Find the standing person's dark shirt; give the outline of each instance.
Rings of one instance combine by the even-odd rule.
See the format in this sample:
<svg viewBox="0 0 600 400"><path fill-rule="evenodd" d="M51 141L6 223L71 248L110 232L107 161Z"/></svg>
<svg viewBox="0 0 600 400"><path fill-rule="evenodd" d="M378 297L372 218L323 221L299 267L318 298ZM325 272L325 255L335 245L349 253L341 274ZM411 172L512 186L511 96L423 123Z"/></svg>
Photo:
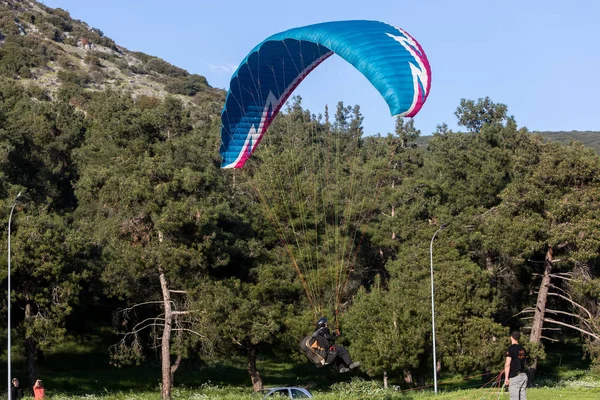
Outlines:
<svg viewBox="0 0 600 400"><path fill-rule="evenodd" d="M23 390L19 387L15 387L14 385L12 386L11 387L11 395L10 400L21 400L23 397Z"/></svg>
<svg viewBox="0 0 600 400"><path fill-rule="evenodd" d="M506 353L506 357L511 357L509 378L515 377L521 373L526 373L526 352L523 346L519 344L512 344L508 349Z"/></svg>

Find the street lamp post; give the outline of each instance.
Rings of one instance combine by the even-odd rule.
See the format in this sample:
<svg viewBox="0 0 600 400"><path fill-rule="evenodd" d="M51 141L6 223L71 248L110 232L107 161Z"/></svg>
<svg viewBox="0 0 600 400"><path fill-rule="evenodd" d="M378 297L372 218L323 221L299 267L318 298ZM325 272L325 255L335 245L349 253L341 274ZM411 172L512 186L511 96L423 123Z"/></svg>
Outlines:
<svg viewBox="0 0 600 400"><path fill-rule="evenodd" d="M11 278L10 280L11 274L11 222L13 213L17 203L18 199L21 195L21 192L19 192L15 199L10 212L8 224L8 268L7 277L8 281L7 304L8 311L7 324L8 329L7 330L8 339L7 350L8 359L7 363L8 375L7 398L11 399L10 398L11 388L12 383L11 382Z"/></svg>
<svg viewBox="0 0 600 400"><path fill-rule="evenodd" d="M432 320L433 358L433 365L434 387L434 393L437 394L437 371L436 348L435 323L435 316L434 293L434 288L433 265L433 243L436 236L440 231L446 227L444 223L434 234L432 237L430 245L430 262L431 284L431 298Z"/></svg>

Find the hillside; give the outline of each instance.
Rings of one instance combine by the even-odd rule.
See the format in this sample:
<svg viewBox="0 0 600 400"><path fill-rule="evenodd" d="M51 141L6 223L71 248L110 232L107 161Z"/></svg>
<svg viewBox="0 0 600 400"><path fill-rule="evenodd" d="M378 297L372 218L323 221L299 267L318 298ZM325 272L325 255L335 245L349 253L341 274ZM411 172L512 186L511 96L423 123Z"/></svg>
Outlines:
<svg viewBox="0 0 600 400"><path fill-rule="evenodd" d="M564 144L568 144L572 141L581 142L582 144L595 150L596 153L600 155L600 132L586 131L574 131L566 132L562 131L554 132L547 132L535 131L531 133L540 135L548 140L558 142ZM429 135L430 136L421 136L416 141L418 147L426 147L433 136Z"/></svg>
<svg viewBox="0 0 600 400"><path fill-rule="evenodd" d="M596 153L600 155L600 132L588 131L574 131L566 132L562 131L554 132L543 132L535 131L532 133L538 134L550 140L559 142L564 144L568 144L572 141L580 142L586 146L593 148L596 152Z"/></svg>
<svg viewBox="0 0 600 400"><path fill-rule="evenodd" d="M204 116L219 114L226 93L222 90L210 87L205 77L190 73L159 58L139 52L131 51L117 44L100 30L70 16L69 12L59 8L53 9L35 1L27 0L3 0L0 4L0 76L17 80L33 94L40 92L54 100L61 90L77 108L83 109L91 93L113 88L128 91L135 98L145 97L163 99L168 95L179 98L184 104L191 105ZM600 132L581 131L559 132L535 132L548 139L566 144L572 140L578 141L600 153ZM432 136L422 136L417 141L418 147L425 147Z"/></svg>
<svg viewBox="0 0 600 400"><path fill-rule="evenodd" d="M70 97L72 104L79 107L86 101L86 94L111 88L120 88L129 91L134 98L145 96L161 99L168 95L176 96L186 104L192 104L207 109L211 113L219 111L224 97L224 91L209 86L205 77L190 73L159 58L142 53L130 51L118 45L98 28L91 27L83 21L73 19L68 12L59 8L51 9L36 1L22 0L5 0L0 3L0 76L19 80L26 87L41 88L50 98L55 98L60 89L64 89Z"/></svg>

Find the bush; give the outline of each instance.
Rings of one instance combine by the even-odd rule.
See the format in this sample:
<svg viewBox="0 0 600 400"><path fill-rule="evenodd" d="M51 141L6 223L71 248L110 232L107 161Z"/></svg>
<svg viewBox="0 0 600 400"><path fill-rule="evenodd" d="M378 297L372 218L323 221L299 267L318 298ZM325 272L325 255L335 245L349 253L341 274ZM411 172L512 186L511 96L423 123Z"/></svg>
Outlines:
<svg viewBox="0 0 600 400"><path fill-rule="evenodd" d="M66 38L63 41L64 44L68 44L67 45L76 47L77 45L77 39L71 36Z"/></svg>
<svg viewBox="0 0 600 400"><path fill-rule="evenodd" d="M116 56L112 54L100 51L93 50L88 52L88 54L92 55L100 59L106 60L115 63L120 59Z"/></svg>
<svg viewBox="0 0 600 400"><path fill-rule="evenodd" d="M45 16L44 20L55 27L56 28L63 32L70 32L74 29L69 17L69 20L63 18L63 17L56 15L50 15L46 17Z"/></svg>
<svg viewBox="0 0 600 400"><path fill-rule="evenodd" d="M92 67L90 70L90 77L91 81L97 84L99 84L103 82L105 78L105 75L103 71L98 67Z"/></svg>
<svg viewBox="0 0 600 400"><path fill-rule="evenodd" d="M97 36L97 38L94 42L102 46L106 47L115 51L120 52L115 42L111 39L104 36L95 35Z"/></svg>
<svg viewBox="0 0 600 400"><path fill-rule="evenodd" d="M335 383L331 386L331 390L338 393L345 395L355 395L359 394L367 396L369 398L373 398L378 395L380 396L385 394L387 390L383 388L382 383L374 381L368 381L354 376L350 382L341 382Z"/></svg>
<svg viewBox="0 0 600 400"><path fill-rule="evenodd" d="M160 99L157 98L153 96L140 95L136 100L136 103L140 109L153 109L159 106L161 103Z"/></svg>
<svg viewBox="0 0 600 400"><path fill-rule="evenodd" d="M95 33L101 37L105 36L104 35L103 31L98 28L93 27L92 26L91 31Z"/></svg>
<svg viewBox="0 0 600 400"><path fill-rule="evenodd" d="M113 40L104 36L100 36L96 30L89 30L83 24L74 26L72 35L79 40L85 39L94 44L109 48L115 51L120 52L120 51Z"/></svg>
<svg viewBox="0 0 600 400"><path fill-rule="evenodd" d="M19 69L18 74L21 79L30 79L32 78L32 74L30 69L24 66L23 66Z"/></svg>
<svg viewBox="0 0 600 400"><path fill-rule="evenodd" d="M0 31L4 34L8 36L13 35L18 35L19 31L14 18L9 14L3 14L5 15L0 15Z"/></svg>
<svg viewBox="0 0 600 400"><path fill-rule="evenodd" d="M61 88L57 91L57 97L58 101L64 101L69 103L77 107L81 108L85 108L89 99L89 95L87 95L81 87L70 83L66 83L68 84L63 84Z"/></svg>
<svg viewBox="0 0 600 400"><path fill-rule="evenodd" d="M41 101L48 101L51 99L50 98L46 90L40 86L37 85L33 83L31 83L26 87L25 92L29 97L34 98Z"/></svg>
<svg viewBox="0 0 600 400"><path fill-rule="evenodd" d="M144 75L148 73L144 67L142 66L130 65L129 64L128 69L135 74L137 74Z"/></svg>
<svg viewBox="0 0 600 400"><path fill-rule="evenodd" d="M22 14L22 18L29 23L36 25L35 24L43 21L43 16L41 13L34 11L29 11Z"/></svg>
<svg viewBox="0 0 600 400"><path fill-rule="evenodd" d="M59 17L60 17L69 22L73 21L72 20L72 19L69 12L61 8L54 8L49 14Z"/></svg>
<svg viewBox="0 0 600 400"><path fill-rule="evenodd" d="M159 58L153 58L144 64L147 70L157 72L157 73L173 77L185 77L189 75L188 72L183 69L177 67Z"/></svg>
<svg viewBox="0 0 600 400"><path fill-rule="evenodd" d="M197 93L194 97L193 102L198 105L202 105L206 107L216 107L220 111L225 101L226 92L224 90L211 88L208 90L204 90Z"/></svg>
<svg viewBox="0 0 600 400"><path fill-rule="evenodd" d="M165 86L165 90L173 94L179 94L187 96L193 96L202 91L206 89L208 85L206 78L200 75L194 74L182 79L173 80Z"/></svg>
<svg viewBox="0 0 600 400"><path fill-rule="evenodd" d="M114 61L115 66L120 70L123 72L128 71L129 71L129 66L126 60L116 58Z"/></svg>
<svg viewBox="0 0 600 400"><path fill-rule="evenodd" d="M58 57L57 62L59 66L63 69L68 70L76 70L77 68L70 57L66 55L62 55Z"/></svg>
<svg viewBox="0 0 600 400"><path fill-rule="evenodd" d="M84 56L84 61L88 66L97 67L102 67L102 65L99 58L96 55L92 54L86 54L85 58Z"/></svg>
<svg viewBox="0 0 600 400"><path fill-rule="evenodd" d="M43 66L49 61L54 60L56 55L55 51L27 36L10 36L6 38L4 45L0 49L0 71L14 75L19 74L22 68L31 68Z"/></svg>
<svg viewBox="0 0 600 400"><path fill-rule="evenodd" d="M155 57L153 57L141 52L131 52L130 54L135 57L137 58L144 63L146 63L152 59Z"/></svg>
<svg viewBox="0 0 600 400"><path fill-rule="evenodd" d="M71 84L76 86L83 87L90 82L90 76L82 71L70 71L62 70L58 72L57 76L60 82L64 84Z"/></svg>
<svg viewBox="0 0 600 400"><path fill-rule="evenodd" d="M52 40L56 42L62 42L64 38L63 34L53 25L49 23L45 22L39 26L39 29L42 34Z"/></svg>

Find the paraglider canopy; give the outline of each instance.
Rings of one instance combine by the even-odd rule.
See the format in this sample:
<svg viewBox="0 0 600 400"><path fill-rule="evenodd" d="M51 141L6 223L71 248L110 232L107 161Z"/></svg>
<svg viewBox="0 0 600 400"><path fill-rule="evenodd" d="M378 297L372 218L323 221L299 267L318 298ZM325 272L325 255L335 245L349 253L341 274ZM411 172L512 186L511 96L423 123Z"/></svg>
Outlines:
<svg viewBox="0 0 600 400"><path fill-rule="evenodd" d="M310 72L334 53L346 60L365 76L384 98L393 116L413 117L418 113L428 96L431 83L431 72L428 60L420 44L402 29L377 21L356 20L329 22L295 28L273 35L256 46L246 57L233 75L222 114L221 144L222 168L241 168L260 142L264 134L282 106L295 89Z"/></svg>

